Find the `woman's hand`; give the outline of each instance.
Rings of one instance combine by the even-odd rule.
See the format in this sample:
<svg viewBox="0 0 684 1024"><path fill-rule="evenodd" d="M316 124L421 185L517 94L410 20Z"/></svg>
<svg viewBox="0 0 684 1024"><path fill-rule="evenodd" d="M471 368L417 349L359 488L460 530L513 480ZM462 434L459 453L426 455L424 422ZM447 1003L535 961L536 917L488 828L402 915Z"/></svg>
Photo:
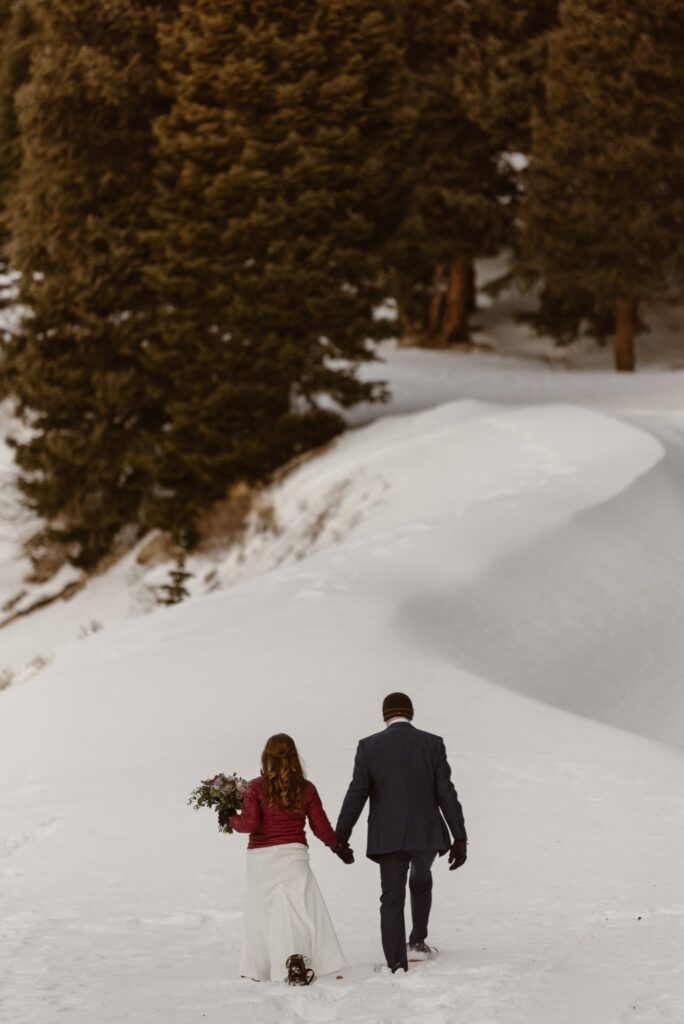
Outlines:
<svg viewBox="0 0 684 1024"><path fill-rule="evenodd" d="M220 827L224 827L230 824L230 818L237 814L236 808L230 808L220 807L218 810L218 823Z"/></svg>

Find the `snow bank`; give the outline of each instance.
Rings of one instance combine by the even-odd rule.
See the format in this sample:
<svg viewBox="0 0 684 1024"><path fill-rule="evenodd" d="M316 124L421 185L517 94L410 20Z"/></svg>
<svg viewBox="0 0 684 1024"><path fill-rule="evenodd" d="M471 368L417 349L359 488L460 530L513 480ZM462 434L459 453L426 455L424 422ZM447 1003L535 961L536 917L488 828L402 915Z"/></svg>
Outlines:
<svg viewBox="0 0 684 1024"><path fill-rule="evenodd" d="M276 513L288 525L344 487L342 524L304 558L284 556L281 565L217 593L117 625L61 647L54 662L29 683L9 688L0 699L0 872L2 888L0 1020L20 1024L150 1021L226 1023L330 1021L532 1024L606 1024L625 1019L654 1024L679 1021L684 1000L681 947L684 913L679 866L684 830L681 808L684 760L679 752L503 688L497 647L512 648L509 631L502 634L503 606L514 604L520 616L515 655L527 628L538 645L537 621L561 577L589 608L584 568L557 562L563 537L577 554L583 520L626 500L668 462L667 441L592 411L571 407L510 408L454 403L416 416L391 418L346 436L324 456L301 467L275 495ZM439 960L396 979L371 971L379 952L377 868L362 857L349 869L319 847L312 859L349 959L351 968L302 992L237 980L244 840L218 835L210 815L192 815L184 801L197 780L219 770L255 773L263 739L281 728L293 734L333 817L348 783L356 740L379 726L379 700L394 687L413 694L418 724L445 736L472 839L468 865L453 875L439 862L431 937L442 951ZM538 594L526 577L497 601L504 567L531 550ZM587 627L568 597L547 649ZM473 593L493 620L487 631L484 613L470 630L460 620ZM639 603L624 608L633 632L639 630ZM365 835L361 824L352 840L361 854Z"/></svg>

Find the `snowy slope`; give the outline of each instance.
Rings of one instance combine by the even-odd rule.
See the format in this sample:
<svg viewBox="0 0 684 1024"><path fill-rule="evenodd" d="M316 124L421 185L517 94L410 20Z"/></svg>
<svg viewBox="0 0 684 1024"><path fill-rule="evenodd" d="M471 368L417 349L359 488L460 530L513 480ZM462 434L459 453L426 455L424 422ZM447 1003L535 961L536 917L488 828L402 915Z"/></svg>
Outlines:
<svg viewBox="0 0 684 1024"><path fill-rule="evenodd" d="M672 702L679 623L667 617L657 648L650 647L651 673L630 673L614 650L627 644L633 656L643 637L653 644L655 618L643 611L667 567L659 553L646 602L635 589L647 561L643 490L653 485L671 548L679 494L669 472L677 465L676 431L644 429L577 405L495 405L460 401L412 416L391 417L347 435L326 454L298 469L275 496L283 523L330 504L331 493L343 495L326 527L328 535L299 559L290 535L274 566L272 556L255 548L262 570L230 588L171 609L112 625L84 641L71 640L58 649L53 665L0 695L0 1020L7 1024L364 1021L366 1024L423 1020L432 1024L680 1024L684 1018L684 889L679 864L684 843L684 754L583 715L619 721L628 702L654 693L653 735L665 732L678 709L657 690L661 663L667 670L663 693ZM265 736L276 730L291 731L333 817L348 782L356 739L378 727L378 703L388 689L405 688L415 698L417 723L445 736L472 840L468 865L453 875L438 863L432 939L443 951L436 962L397 979L371 972L379 956L376 867L363 859L347 869L321 847L313 849L313 862L351 965L302 993L237 979L244 840L217 835L210 815L194 815L184 806L188 790L209 771L255 772ZM601 682L625 685L602 704L593 699ZM586 675L594 656L604 659L606 679ZM681 608L681 589L667 576L671 602ZM612 598L620 600L620 616L606 619ZM595 567L579 562L585 542ZM361 823L353 843L361 854L364 839Z"/></svg>
<svg viewBox="0 0 684 1024"><path fill-rule="evenodd" d="M393 397L387 406L362 406L352 412L352 423L359 424L393 415L424 410L455 400L521 405L570 403L618 416L667 441L668 449L676 453L684 439L684 373L651 371L633 376L610 373L565 371L528 359L513 359L476 353L462 354L399 349L389 344L380 350L383 361L365 370L370 375L388 380ZM298 560L346 535L382 499L384 484L377 474L367 481L361 463L354 470L353 486L331 464L328 486L300 496L299 485L278 487L264 497L273 516L267 529L257 516L239 545L191 559L191 593L202 594L269 570L290 560ZM0 629L0 672L10 671L18 681L32 677L65 641L88 637L92 631L143 614L156 606L155 590L168 579L170 564L140 564L138 557L145 541L101 576L96 576L66 602L59 600ZM0 407L0 624L5 603L11 603L12 614L50 595L58 594L80 576L72 569L65 569L55 578L39 585L23 582L30 566L21 551L21 542L40 525L20 510L15 487L11 451L2 440L12 425L7 407ZM681 495L670 494L662 507L657 536L664 564L682 532Z"/></svg>

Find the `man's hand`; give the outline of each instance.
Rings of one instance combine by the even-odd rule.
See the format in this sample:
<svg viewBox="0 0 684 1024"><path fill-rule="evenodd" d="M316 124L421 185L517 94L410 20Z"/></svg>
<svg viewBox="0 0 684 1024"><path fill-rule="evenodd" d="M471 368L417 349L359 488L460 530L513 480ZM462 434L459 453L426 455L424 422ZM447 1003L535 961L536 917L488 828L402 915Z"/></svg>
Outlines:
<svg viewBox="0 0 684 1024"><path fill-rule="evenodd" d="M338 856L346 865L350 865L354 863L354 854L349 844L340 842L338 845L332 848L332 852Z"/></svg>
<svg viewBox="0 0 684 1024"><path fill-rule="evenodd" d="M467 858L467 842L464 840L455 840L452 845L449 852L449 870L454 870L462 866L465 862Z"/></svg>

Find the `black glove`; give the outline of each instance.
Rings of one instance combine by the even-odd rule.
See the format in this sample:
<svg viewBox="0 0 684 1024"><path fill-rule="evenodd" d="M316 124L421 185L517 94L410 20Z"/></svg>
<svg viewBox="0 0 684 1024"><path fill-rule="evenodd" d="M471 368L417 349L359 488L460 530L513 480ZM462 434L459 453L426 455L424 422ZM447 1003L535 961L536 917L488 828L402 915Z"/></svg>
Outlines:
<svg viewBox="0 0 684 1024"><path fill-rule="evenodd" d="M454 870L462 866L465 862L467 858L467 842L464 840L455 840L452 845L449 852L449 870Z"/></svg>
<svg viewBox="0 0 684 1024"><path fill-rule="evenodd" d="M332 852L338 856L346 865L350 865L354 863L354 854L349 844L340 842L338 845L332 848Z"/></svg>

